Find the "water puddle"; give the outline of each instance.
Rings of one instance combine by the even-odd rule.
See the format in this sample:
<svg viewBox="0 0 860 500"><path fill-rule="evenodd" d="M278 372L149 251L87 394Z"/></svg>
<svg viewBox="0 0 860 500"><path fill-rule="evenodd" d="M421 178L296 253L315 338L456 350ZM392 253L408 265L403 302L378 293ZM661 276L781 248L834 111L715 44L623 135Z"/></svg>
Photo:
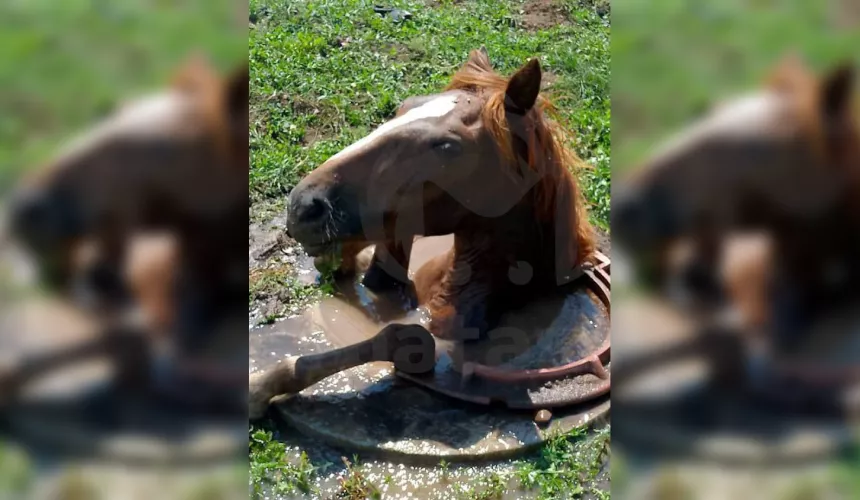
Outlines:
<svg viewBox="0 0 860 500"><path fill-rule="evenodd" d="M535 411L487 410L487 406L464 403L395 376L391 363L378 362L356 367L332 376L275 406L275 414L283 425L279 439L288 445L291 457L297 461L302 451L307 452L315 463L332 463L332 468L319 474L317 485L325 498L337 491L345 471L341 458L355 452L378 460L363 461L361 471L390 498L452 498L458 485L474 485L477 478L496 473L513 484L514 468L513 457L536 450L549 432L570 430L601 418L608 409L608 397L590 404L553 409L553 419L547 428L540 428L533 420ZM607 309L581 285L507 313L485 341L466 344L437 340L436 382L454 388L461 386L459 368L465 360L515 369L542 368L569 363L593 352L609 334ZM352 293L326 298L297 316L254 328L249 331L250 373L269 368L288 356L311 354L360 342L377 334L387 323L423 323L426 319L420 310L402 311L381 322L380 308L391 307L359 284L345 284ZM432 258L452 248L453 236L420 238L415 242L410 262L410 275ZM467 460L481 465L453 465L444 470L438 466L440 460L456 464ZM501 498L531 498L530 492L513 491ZM366 249L358 261L369 263L372 249ZM315 276L314 269L306 267L299 272ZM309 259L298 264L312 265Z"/></svg>
<svg viewBox="0 0 860 500"><path fill-rule="evenodd" d="M822 363L837 367L843 367L860 366L860 308L856 303L841 310L816 326L801 350L792 359L801 362Z"/></svg>
<svg viewBox="0 0 860 500"><path fill-rule="evenodd" d="M532 369L562 365L581 358L597 349L608 334L609 325L607 309L589 292L580 287L560 291L505 314L496 328L489 332L486 340L465 344L437 339L438 350L449 355L441 363L472 361L514 369ZM250 344L253 371L292 354L309 354L316 351L300 348L300 344L322 344L323 340L336 347L350 345L373 337L386 325L392 323L423 324L427 319L422 310L400 311L399 315L378 315L380 308L392 308L391 304L376 296L358 282L339 285L349 287L346 295L325 298L299 316L281 320L266 326L252 328ZM453 244L453 236L419 238L415 243L409 269L411 275L430 259L450 249ZM299 261L300 273L313 274L312 260ZM360 261L368 262L372 248L368 248ZM391 317L386 321L379 320L381 316Z"/></svg>
<svg viewBox="0 0 860 500"><path fill-rule="evenodd" d="M520 491L516 478L517 466L511 461L474 465L418 466L375 460L360 460L358 469L367 481L379 488L382 498L403 498L437 500L460 498L464 489L473 488L477 491L488 489L487 478L499 477L507 490L500 496L494 498L501 500L530 499L538 497L537 491ZM344 464L343 457L353 460L351 455L301 437L282 434L277 439L287 443L287 457L294 463L299 463L302 452L306 452L314 464L328 464L329 467L318 473L313 485L319 498L334 498L342 491L341 481L350 475ZM271 496L280 499L308 498L300 494L292 496ZM603 489L608 489L608 480Z"/></svg>
<svg viewBox="0 0 860 500"><path fill-rule="evenodd" d="M4 411L0 433L5 444L4 451L19 448L29 463L28 471L39 484L33 498L50 498L58 494L48 492L64 486L70 479L92 485L108 497L117 497L117 492L152 491L156 484L162 493L186 488L187 468L177 467L168 473L148 474L129 466L128 459L160 464L168 456L186 457L178 463L189 463L193 460L218 454L227 463L244 444L246 428L235 428L235 418L226 420L176 409L127 392L120 394L110 388L112 368L106 360L96 359L79 363L47 374L26 387L20 401ZM100 330L96 319L68 302L41 292L36 285L37 276L27 256L4 238L0 227L0 363L14 363L27 356L40 356L95 339ZM217 469L219 478L233 470L231 463ZM111 457L107 462L97 455L103 453ZM202 481L195 478L187 481L196 485Z"/></svg>

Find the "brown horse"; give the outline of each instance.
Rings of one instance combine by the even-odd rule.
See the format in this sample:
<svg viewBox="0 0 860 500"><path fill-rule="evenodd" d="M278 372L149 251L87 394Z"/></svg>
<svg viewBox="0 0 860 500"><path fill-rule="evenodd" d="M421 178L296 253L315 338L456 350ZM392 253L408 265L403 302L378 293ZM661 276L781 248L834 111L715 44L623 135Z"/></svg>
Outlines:
<svg viewBox="0 0 860 500"><path fill-rule="evenodd" d="M177 240L178 255L163 258L174 262L179 278L167 280L172 288L162 292L175 297L176 287L185 286L184 296L194 303L195 318L202 307L217 311L216 301L234 300L241 304L246 284L245 244L243 239L228 236L246 232L248 96L248 68L246 64L225 79L218 75L200 58L194 58L176 75L171 86L162 91L128 103L94 127L23 183L13 198L11 209L11 227L59 285L69 285L80 268L78 257L83 244L97 249L98 263L89 262L86 269L97 269L90 283L101 290L101 298L109 302L126 293L129 286L122 278L124 269L138 266L133 262L127 265L125 254L141 231L169 231ZM154 314L167 319L163 303ZM152 290L143 302L151 303Z"/></svg>
<svg viewBox="0 0 860 500"><path fill-rule="evenodd" d="M176 239L171 233L141 233L131 235L126 245L123 265L117 276L100 277L104 269L105 256L101 254L101 249L93 240L78 244L74 253L71 290L75 304L86 310L107 316L121 312L111 307L112 303L106 303L103 294L108 294L110 283L99 283L99 279L119 280L121 294L125 289L133 300L131 305L136 323L152 333L153 338L166 337L175 326L176 312L176 281L178 277L179 254Z"/></svg>
<svg viewBox="0 0 860 500"><path fill-rule="evenodd" d="M493 71L485 50L475 51L442 93L406 99L395 118L325 162L305 178L290 194L288 230L312 256L346 250L347 268L355 251L370 242L379 243L364 283L372 289L412 286L406 274L412 241L415 235L455 234L453 250L425 264L417 273L414 281L418 302L430 311L430 332L443 337L476 338L493 324L501 312L532 297L534 293L570 282L594 254L594 236L573 172L584 164L567 146L567 137L553 116L553 107L539 92L542 74L538 60L532 60L507 79Z"/></svg>
<svg viewBox="0 0 860 500"><path fill-rule="evenodd" d="M761 91L725 103L684 131L613 194L613 231L621 245L657 270L658 280L667 276L666 259L675 243L685 238L695 246L700 269L720 270L722 244L736 231L766 231L771 241L766 262L772 269L757 274L773 281L756 289L789 294L766 302L786 313L774 314L768 321L782 324L778 329L795 330L807 320L787 313L820 308L850 292L860 275L855 256L860 249L860 213L857 203L860 186L860 136L853 112L853 72L845 65L818 79L797 57L788 57L773 73ZM732 278L729 288L737 290L737 278ZM755 313L756 323L761 323L761 313Z"/></svg>

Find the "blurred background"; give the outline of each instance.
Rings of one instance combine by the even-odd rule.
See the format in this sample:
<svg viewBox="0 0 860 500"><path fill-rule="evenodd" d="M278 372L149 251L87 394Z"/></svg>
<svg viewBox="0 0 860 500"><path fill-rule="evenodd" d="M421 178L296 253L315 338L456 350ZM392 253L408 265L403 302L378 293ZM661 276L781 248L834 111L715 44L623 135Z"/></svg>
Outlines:
<svg viewBox="0 0 860 500"><path fill-rule="evenodd" d="M860 463L857 457L856 412L850 403L858 364L856 318L832 324L829 330L813 330L808 310L817 299L819 325L839 315L829 307L857 286L849 262L856 253L852 238L832 238L832 234L853 233L854 209L834 202L858 165L855 84L839 64L857 63L860 44L860 3L855 0L718 0L614 0L612 43L612 225L615 305L613 320L615 390L613 394L613 493L621 498L857 498ZM824 283L826 256L835 256L844 289L823 299L825 285L802 286L798 283ZM827 348L803 341L784 351L779 346L789 330L806 340L827 339ZM803 198L809 205L789 204Z"/></svg>
<svg viewBox="0 0 860 500"><path fill-rule="evenodd" d="M87 0L11 0L0 3L0 346L0 498L110 499L129 498L243 498L247 496L245 377L244 258L247 187L247 3L233 0L131 1ZM125 251L117 269L92 267L108 242ZM219 402L187 400L201 385L196 375L223 396ZM218 357L210 339L236 339L235 360ZM239 304L237 322L214 312L228 300ZM66 370L62 358L94 354L95 360ZM213 277L213 270L239 260L239 275ZM57 280L55 255L66 250L66 275ZM115 354L120 362L108 367L101 360ZM145 214L152 206L161 208L151 221ZM228 373L242 380L225 382L219 377ZM207 217L224 222L215 232ZM110 238L88 245L109 230ZM220 257L206 259L201 247ZM173 385L170 398L158 391ZM66 143L83 136L71 150Z"/></svg>

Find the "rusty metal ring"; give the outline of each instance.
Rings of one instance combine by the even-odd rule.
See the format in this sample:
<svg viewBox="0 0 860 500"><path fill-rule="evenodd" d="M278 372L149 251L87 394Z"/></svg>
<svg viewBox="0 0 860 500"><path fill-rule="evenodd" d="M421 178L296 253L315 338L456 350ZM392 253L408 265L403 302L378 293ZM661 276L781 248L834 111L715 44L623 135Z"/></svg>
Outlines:
<svg viewBox="0 0 860 500"><path fill-rule="evenodd" d="M606 382L594 394L587 394L591 398L602 395L609 391L609 381L610 375L605 366L610 362L611 350L611 342L609 334L606 338L596 351L586 357L564 365L548 368L521 370L507 370L479 363L469 362L463 365L464 376L471 376L495 382L512 383L527 382L540 382L556 380L572 376L593 375ZM584 271L588 286L602 302L609 312L610 308L610 291L609 260L604 254L597 253L599 264L592 269Z"/></svg>
<svg viewBox="0 0 860 500"><path fill-rule="evenodd" d="M768 369L768 384L746 387L761 396L780 399L784 396L796 402L817 401L823 396L831 395L837 392L855 387L860 380L860 367L831 368L815 363L801 363L777 359L772 361ZM726 331L720 334L709 333L705 330L693 337L635 357L616 368L616 381L622 385L639 374L687 359L703 358L718 366L726 360L743 356L744 340L738 333ZM737 371L737 367L726 366L724 374ZM737 379L732 375L732 381Z"/></svg>

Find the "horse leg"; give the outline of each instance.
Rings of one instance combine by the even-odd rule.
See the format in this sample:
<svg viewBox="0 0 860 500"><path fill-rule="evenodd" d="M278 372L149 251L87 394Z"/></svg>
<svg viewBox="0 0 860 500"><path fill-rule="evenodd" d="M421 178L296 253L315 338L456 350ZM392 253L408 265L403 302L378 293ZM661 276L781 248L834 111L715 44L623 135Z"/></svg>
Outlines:
<svg viewBox="0 0 860 500"><path fill-rule="evenodd" d="M415 286L408 276L409 261L412 247L412 239L398 242L390 240L377 244L373 257L362 282L367 288L377 293L389 294L400 299L408 309L416 308L418 301Z"/></svg>
<svg viewBox="0 0 860 500"><path fill-rule="evenodd" d="M124 234L111 228L102 232L86 244L79 245L76 254L76 269L82 277L79 283L82 291L94 301L94 306L105 315L113 317L117 315L127 304L129 297L128 289L123 277L126 254L126 246L128 242Z"/></svg>
<svg viewBox="0 0 860 500"><path fill-rule="evenodd" d="M432 299L442 291L443 287L443 283L447 270L452 267L452 254L449 252L434 257L424 264L416 273L414 278L414 282L418 304L423 305L429 304Z"/></svg>
<svg viewBox="0 0 860 500"><path fill-rule="evenodd" d="M721 281L726 294L728 315L723 317L723 323L734 331L739 331L749 342L751 349L747 367L753 383L763 381L768 373L773 344L770 327L770 306L771 298L770 293L772 265L772 251L769 240L742 238L730 238L725 246L720 268Z"/></svg>
<svg viewBox="0 0 860 500"><path fill-rule="evenodd" d="M452 251L435 257L422 266L415 275L415 284L420 304L427 307L430 316L429 331L439 338L457 340L476 340L482 337L495 322L497 309L491 301L491 292L494 288L486 276L472 272L472 267L464 262L457 262Z"/></svg>
<svg viewBox="0 0 860 500"><path fill-rule="evenodd" d="M476 340L482 339L496 321L498 308L494 307L490 300L490 287L480 283L475 283L460 289L455 293L444 291L436 295L428 305L430 320L428 329L434 336L444 339L461 341Z"/></svg>
<svg viewBox="0 0 860 500"><path fill-rule="evenodd" d="M356 273L358 265L358 256L362 250L372 243L365 241L361 241L359 242L348 242L342 245L340 266L338 270L339 273L345 276L352 276Z"/></svg>
<svg viewBox="0 0 860 500"><path fill-rule="evenodd" d="M111 358L117 368L117 378L121 388L139 389L144 387L148 379L148 346L145 336L140 331L130 330L109 331L82 343L44 354L34 355L19 361L10 366L5 366L0 374L0 401L5 403L17 397L28 383L50 372L91 359L107 356Z"/></svg>
<svg viewBox="0 0 860 500"><path fill-rule="evenodd" d="M132 243L125 268L125 276L131 293L134 297L135 305L143 314L146 327L154 332L155 336L164 338L174 325L175 315L175 285L178 277L179 257L177 245L171 240L163 240L159 238L136 238Z"/></svg>

